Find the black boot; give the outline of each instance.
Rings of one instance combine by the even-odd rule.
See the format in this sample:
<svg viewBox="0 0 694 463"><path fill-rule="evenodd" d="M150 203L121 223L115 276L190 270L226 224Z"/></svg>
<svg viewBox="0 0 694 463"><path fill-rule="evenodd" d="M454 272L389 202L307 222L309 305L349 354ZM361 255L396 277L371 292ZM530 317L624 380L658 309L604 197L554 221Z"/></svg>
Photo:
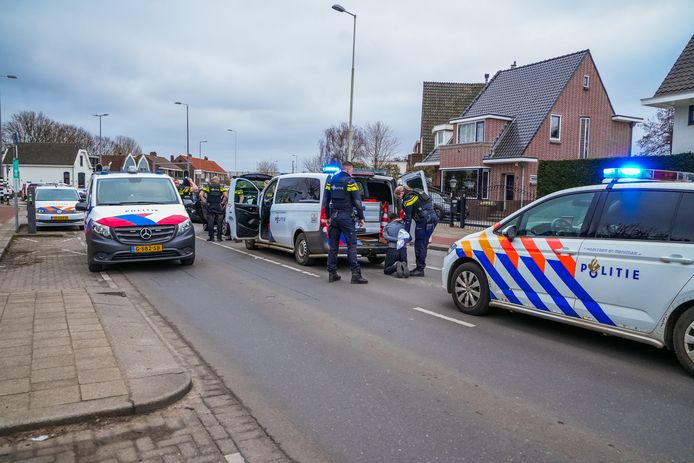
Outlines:
<svg viewBox="0 0 694 463"><path fill-rule="evenodd" d="M352 273L351 283L354 284L367 284L368 280L362 277L361 273L359 272L355 272L357 273Z"/></svg>
<svg viewBox="0 0 694 463"><path fill-rule="evenodd" d="M409 272L409 276L414 277L423 277L425 276L424 271L423 269L415 268Z"/></svg>
<svg viewBox="0 0 694 463"><path fill-rule="evenodd" d="M330 272L329 275L329 283L335 282L341 280L341 276L336 272Z"/></svg>

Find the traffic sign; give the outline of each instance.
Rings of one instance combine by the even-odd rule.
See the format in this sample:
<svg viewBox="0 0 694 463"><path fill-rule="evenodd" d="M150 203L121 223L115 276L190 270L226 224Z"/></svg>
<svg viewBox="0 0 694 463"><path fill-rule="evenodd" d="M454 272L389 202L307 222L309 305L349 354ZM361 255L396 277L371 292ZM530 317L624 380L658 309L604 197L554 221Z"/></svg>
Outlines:
<svg viewBox="0 0 694 463"><path fill-rule="evenodd" d="M18 179L20 178L19 171L19 161L18 159L14 159L13 162L13 177L14 179Z"/></svg>

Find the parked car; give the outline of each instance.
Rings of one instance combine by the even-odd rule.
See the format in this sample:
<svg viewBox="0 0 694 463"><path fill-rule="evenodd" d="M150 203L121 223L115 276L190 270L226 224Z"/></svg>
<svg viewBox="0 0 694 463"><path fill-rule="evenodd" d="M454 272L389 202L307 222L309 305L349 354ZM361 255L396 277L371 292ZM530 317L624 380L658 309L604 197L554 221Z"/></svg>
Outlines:
<svg viewBox="0 0 694 463"><path fill-rule="evenodd" d="M569 189L550 194L528 205L491 227L463 238L452 245L443 263L442 284L459 310L469 315L484 315L497 307L673 350L684 369L694 376L694 215L694 174L690 174L689 181L649 182L641 179L688 179L684 173L630 168L626 169L605 169L610 183Z"/></svg>
<svg viewBox="0 0 694 463"><path fill-rule="evenodd" d="M450 200L442 195L441 193L434 191L429 191L429 195L431 198L433 205L433 207L439 219L439 221L447 219L450 217Z"/></svg>
<svg viewBox="0 0 694 463"><path fill-rule="evenodd" d="M11 186L8 181L4 180L0 180L0 203L5 202L9 204L10 199L14 197L14 192Z"/></svg>
<svg viewBox="0 0 694 463"><path fill-rule="evenodd" d="M232 238L245 240L247 248L252 249L259 244L293 251L297 263L301 265L311 265L314 257L328 255L327 220L322 204L325 186L330 174L324 173L280 174L262 188L252 180L245 178L235 178L232 183L232 194L227 207L226 218ZM384 215L400 210L394 196L395 180L391 177L355 171L353 176L360 189L365 218L365 227L357 231L358 244L357 253L373 263L382 263L388 248L387 244L381 237ZM402 176L401 181L413 187L427 189L422 171ZM340 247L340 253L346 253L346 247Z"/></svg>
<svg viewBox="0 0 694 463"><path fill-rule="evenodd" d="M80 201L80 196L76 188L65 186L51 186L46 185L34 187L34 201L36 216L36 224L37 228L41 227L64 226L72 225L84 229L84 213L75 209L76 204Z"/></svg>

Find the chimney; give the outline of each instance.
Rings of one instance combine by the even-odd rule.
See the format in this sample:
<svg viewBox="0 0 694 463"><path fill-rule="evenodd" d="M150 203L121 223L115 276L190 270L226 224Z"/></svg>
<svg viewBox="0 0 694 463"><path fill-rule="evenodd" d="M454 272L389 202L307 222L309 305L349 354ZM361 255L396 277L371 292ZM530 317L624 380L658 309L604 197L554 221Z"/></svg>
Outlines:
<svg viewBox="0 0 694 463"><path fill-rule="evenodd" d="M207 156L206 156L204 156L204 160L206 160L207 162L208 158Z"/></svg>
<svg viewBox="0 0 694 463"><path fill-rule="evenodd" d="M174 162L174 155L170 155L170 162Z"/></svg>
<svg viewBox="0 0 694 463"><path fill-rule="evenodd" d="M487 84L489 79L490 75L489 73L485 73L484 76L485 80L485 84Z"/></svg>
<svg viewBox="0 0 694 463"><path fill-rule="evenodd" d="M156 151L152 151L148 154L151 156L157 156L157 155Z"/></svg>
<svg viewBox="0 0 694 463"><path fill-rule="evenodd" d="M515 69L517 66L515 59L513 63L510 67L510 69Z"/></svg>

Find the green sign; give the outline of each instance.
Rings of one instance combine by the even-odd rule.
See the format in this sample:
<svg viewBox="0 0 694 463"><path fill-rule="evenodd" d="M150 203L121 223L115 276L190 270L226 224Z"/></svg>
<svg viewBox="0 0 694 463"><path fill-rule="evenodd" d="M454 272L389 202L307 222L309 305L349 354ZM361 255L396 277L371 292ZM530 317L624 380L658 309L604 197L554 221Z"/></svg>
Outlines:
<svg viewBox="0 0 694 463"><path fill-rule="evenodd" d="M20 160L16 159L14 160L13 161L13 177L14 179L18 179L20 178L19 171L19 161Z"/></svg>

